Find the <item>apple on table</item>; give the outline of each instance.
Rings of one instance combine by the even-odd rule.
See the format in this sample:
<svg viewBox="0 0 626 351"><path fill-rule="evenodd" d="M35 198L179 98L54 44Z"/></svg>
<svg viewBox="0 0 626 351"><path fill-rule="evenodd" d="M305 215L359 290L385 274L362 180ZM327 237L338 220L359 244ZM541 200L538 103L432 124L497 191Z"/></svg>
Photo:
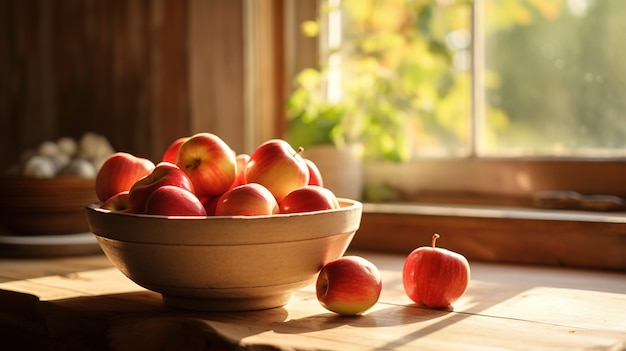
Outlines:
<svg viewBox="0 0 626 351"><path fill-rule="evenodd" d="M416 303L435 309L448 308L464 294L468 286L470 278L470 268L469 263L465 257L459 253L435 246L436 240L441 236L435 233L432 237L431 246L423 246L415 249L407 257L404 264L402 274L403 286L408 297Z"/></svg>
<svg viewBox="0 0 626 351"><path fill-rule="evenodd" d="M379 269L371 261L359 256L344 256L325 264L320 271L316 283L316 296L321 305L330 311L344 315L356 315L361 314L375 305L379 299L382 288L382 279Z"/></svg>

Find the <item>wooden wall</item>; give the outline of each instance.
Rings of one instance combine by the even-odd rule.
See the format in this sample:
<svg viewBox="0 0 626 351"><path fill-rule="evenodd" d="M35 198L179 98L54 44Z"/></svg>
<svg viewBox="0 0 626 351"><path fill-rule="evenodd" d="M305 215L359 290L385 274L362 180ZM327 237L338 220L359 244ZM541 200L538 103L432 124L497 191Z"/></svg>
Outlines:
<svg viewBox="0 0 626 351"><path fill-rule="evenodd" d="M105 135L117 149L156 159L170 142L178 137L201 131L216 132L235 148L243 147L241 129L244 123L244 29L243 0L119 0L97 1L67 0L2 0L0 4L0 167L5 167L17 161L20 152L45 140L53 140L63 136L78 137L89 130Z"/></svg>

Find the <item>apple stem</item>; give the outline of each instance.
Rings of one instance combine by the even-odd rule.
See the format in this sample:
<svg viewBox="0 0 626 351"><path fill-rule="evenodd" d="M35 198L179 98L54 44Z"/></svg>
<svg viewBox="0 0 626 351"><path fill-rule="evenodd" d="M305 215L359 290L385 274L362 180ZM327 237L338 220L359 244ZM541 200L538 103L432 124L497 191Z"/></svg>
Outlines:
<svg viewBox="0 0 626 351"><path fill-rule="evenodd" d="M301 145L296 151L296 153L291 156L295 156L294 157L297 155L303 152L304 150L304 149Z"/></svg>
<svg viewBox="0 0 626 351"><path fill-rule="evenodd" d="M433 233L432 240L432 248L435 248L436 240L441 237L440 236L439 234L435 233L434 235Z"/></svg>

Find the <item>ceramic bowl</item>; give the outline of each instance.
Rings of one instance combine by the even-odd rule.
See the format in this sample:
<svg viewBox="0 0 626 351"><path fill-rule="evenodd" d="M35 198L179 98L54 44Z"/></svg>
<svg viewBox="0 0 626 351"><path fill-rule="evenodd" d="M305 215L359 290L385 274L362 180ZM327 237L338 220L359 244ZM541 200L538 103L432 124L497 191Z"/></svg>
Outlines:
<svg viewBox="0 0 626 351"><path fill-rule="evenodd" d="M21 177L7 177L0 178L0 222L14 235L56 235L82 233L89 232L89 227L85 218L84 209L85 204L97 201L94 189L96 180L76 177L62 177L47 179L41 179Z"/></svg>
<svg viewBox="0 0 626 351"><path fill-rule="evenodd" d="M129 278L139 285L161 294L165 305L179 308L212 311L258 310L283 306L287 303L293 292L314 282L323 264L343 255L360 225L363 204L354 200L340 199L341 209L283 215L244 217L171 218L160 216L115 213L100 209L94 203L86 208L88 222L103 251L114 265Z"/></svg>

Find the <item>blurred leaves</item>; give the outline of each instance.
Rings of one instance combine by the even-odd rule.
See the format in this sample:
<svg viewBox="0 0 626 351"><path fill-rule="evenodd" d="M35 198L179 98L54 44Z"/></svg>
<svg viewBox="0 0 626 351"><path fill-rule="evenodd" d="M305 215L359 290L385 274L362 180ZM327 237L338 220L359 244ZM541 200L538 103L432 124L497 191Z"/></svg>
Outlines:
<svg viewBox="0 0 626 351"><path fill-rule="evenodd" d="M342 46L331 53L340 55L340 63L302 71L298 77L288 103L288 138L299 145L362 143L367 159L406 161L418 156L466 156L469 148L471 111L471 20L473 1L466 0L342 0ZM620 49L623 37L614 33L624 33L625 2L618 0L589 1L544 0L489 0L483 2L484 34L488 51L483 78L487 97L482 135L481 145L494 149L511 147L517 148L546 142L575 147L565 137L576 137L589 147L626 144L626 123L620 123L626 104L623 96L626 52ZM319 25L304 23L311 35L319 33ZM596 11L606 17L589 16Z"/></svg>
<svg viewBox="0 0 626 351"><path fill-rule="evenodd" d="M400 0L342 0L343 27L340 66L303 70L296 79L294 90L288 102L288 138L292 143L305 146L330 143L340 145L357 142L363 144L364 158L402 162L413 158L413 150L423 145L435 144L439 146L452 145L457 148L468 139L469 92L469 72L455 70L453 63L454 50L446 44L446 35L453 30L469 27L470 1L456 1L444 6L433 0L416 1ZM333 69L340 71L340 79L332 83L340 85L341 96L333 98L326 96ZM443 102L451 105L447 108L438 108ZM440 112L448 115L439 117Z"/></svg>

